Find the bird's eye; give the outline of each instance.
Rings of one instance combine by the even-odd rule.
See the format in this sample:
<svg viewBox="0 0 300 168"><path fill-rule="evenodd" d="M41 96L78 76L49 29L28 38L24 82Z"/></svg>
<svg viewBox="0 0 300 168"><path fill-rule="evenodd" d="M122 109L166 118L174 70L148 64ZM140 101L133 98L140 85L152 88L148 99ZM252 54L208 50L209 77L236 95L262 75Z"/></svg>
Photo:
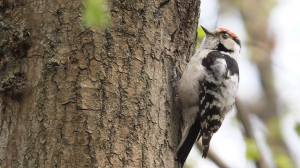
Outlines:
<svg viewBox="0 0 300 168"><path fill-rule="evenodd" d="M224 34L225 35L222 35L223 40L224 39L227 39L228 36Z"/></svg>

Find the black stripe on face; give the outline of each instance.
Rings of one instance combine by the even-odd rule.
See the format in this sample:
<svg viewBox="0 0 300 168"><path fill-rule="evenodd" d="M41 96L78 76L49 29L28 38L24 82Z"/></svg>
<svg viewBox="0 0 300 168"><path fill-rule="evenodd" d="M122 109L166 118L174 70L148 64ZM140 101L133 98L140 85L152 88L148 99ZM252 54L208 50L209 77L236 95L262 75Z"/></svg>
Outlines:
<svg viewBox="0 0 300 168"><path fill-rule="evenodd" d="M230 36L233 40L234 41L240 46L241 49L241 44L239 39L231 36L228 32L224 31L219 32L222 34L226 34Z"/></svg>
<svg viewBox="0 0 300 168"><path fill-rule="evenodd" d="M240 47L241 49L241 44L239 39L237 38L232 38Z"/></svg>
<svg viewBox="0 0 300 168"><path fill-rule="evenodd" d="M222 51L231 53L235 51L225 48L225 46L221 43L219 43L217 47L218 52L219 51Z"/></svg>

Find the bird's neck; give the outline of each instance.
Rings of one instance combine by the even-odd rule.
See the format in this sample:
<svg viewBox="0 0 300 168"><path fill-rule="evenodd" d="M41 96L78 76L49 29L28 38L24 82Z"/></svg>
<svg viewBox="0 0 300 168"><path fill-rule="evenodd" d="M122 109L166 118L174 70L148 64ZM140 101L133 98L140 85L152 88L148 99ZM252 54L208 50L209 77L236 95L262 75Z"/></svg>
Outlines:
<svg viewBox="0 0 300 168"><path fill-rule="evenodd" d="M233 50L233 52L219 51L220 52L223 54L227 55L233 58L237 61L239 56L239 52L234 52Z"/></svg>

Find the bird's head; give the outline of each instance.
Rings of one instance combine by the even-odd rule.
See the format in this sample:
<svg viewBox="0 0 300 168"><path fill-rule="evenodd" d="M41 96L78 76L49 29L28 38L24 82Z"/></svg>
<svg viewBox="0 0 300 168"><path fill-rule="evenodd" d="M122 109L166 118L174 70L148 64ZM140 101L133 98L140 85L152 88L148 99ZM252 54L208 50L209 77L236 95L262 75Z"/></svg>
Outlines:
<svg viewBox="0 0 300 168"><path fill-rule="evenodd" d="M239 37L229 30L224 28L219 28L213 31L210 31L201 26L204 31L206 35L205 38L202 43L201 48L204 49L208 49L222 51L227 53L231 55L233 54L234 55L240 53L241 48L241 44L239 39L237 38Z"/></svg>

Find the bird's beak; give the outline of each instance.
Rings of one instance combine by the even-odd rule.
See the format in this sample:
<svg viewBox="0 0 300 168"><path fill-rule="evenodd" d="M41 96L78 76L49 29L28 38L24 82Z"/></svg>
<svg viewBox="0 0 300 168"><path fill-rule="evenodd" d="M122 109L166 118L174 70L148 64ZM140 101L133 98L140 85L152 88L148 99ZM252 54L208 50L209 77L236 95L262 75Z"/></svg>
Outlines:
<svg viewBox="0 0 300 168"><path fill-rule="evenodd" d="M208 35L212 35L213 33L209 31L205 28L202 26L201 27L207 36Z"/></svg>

